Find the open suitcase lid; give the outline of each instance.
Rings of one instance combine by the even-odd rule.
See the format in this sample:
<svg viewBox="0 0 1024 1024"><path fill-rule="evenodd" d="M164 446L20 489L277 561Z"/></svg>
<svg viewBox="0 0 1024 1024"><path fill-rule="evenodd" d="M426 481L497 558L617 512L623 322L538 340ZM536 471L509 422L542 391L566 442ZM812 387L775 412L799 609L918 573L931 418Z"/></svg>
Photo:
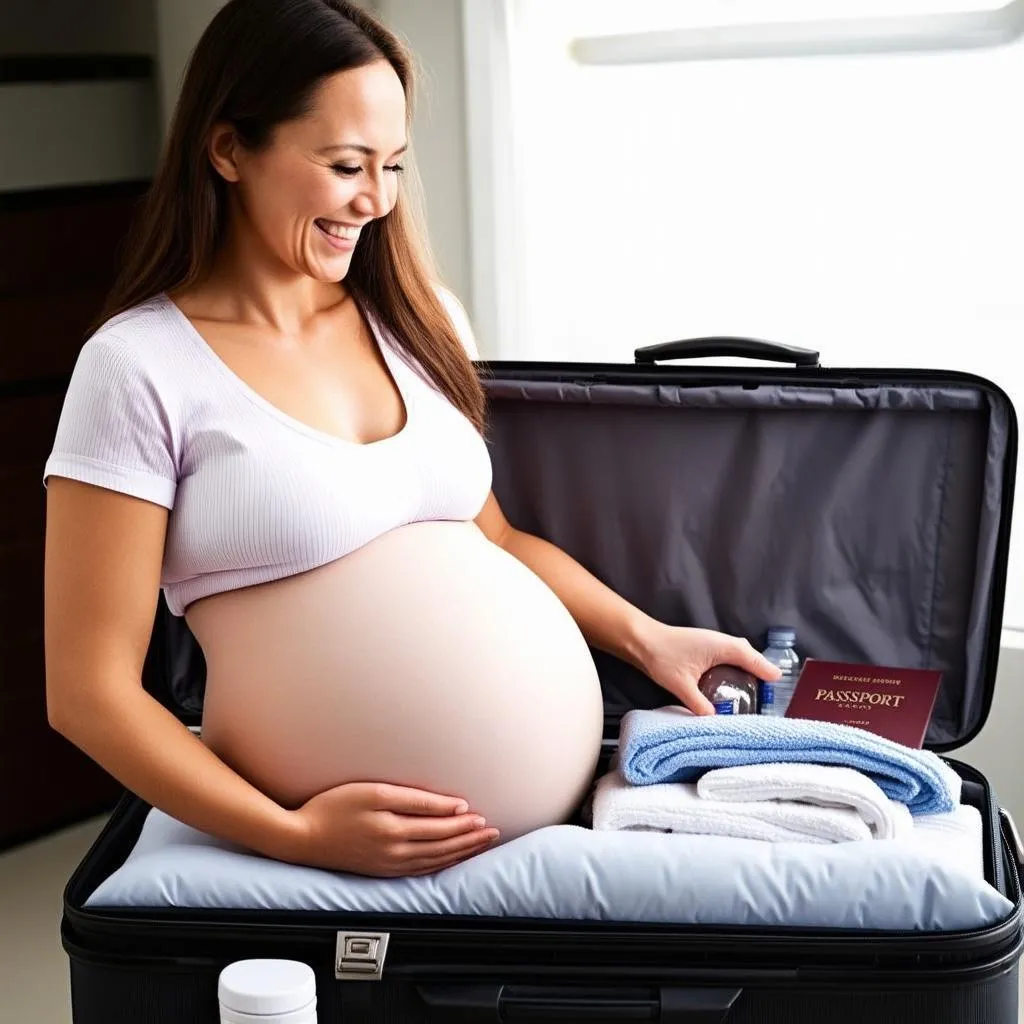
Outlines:
<svg viewBox="0 0 1024 1024"><path fill-rule="evenodd" d="M500 361L479 364L489 399L488 435L496 495L512 525L553 541L628 600L664 622L723 630L762 645L768 625L794 625L800 657L941 670L944 676L924 745L939 752L957 749L981 731L991 706L1000 642L1017 450L1017 417L1007 394L985 378L951 371L822 368L816 352L747 339L707 338L637 349L633 364ZM184 620L171 615L161 598L145 671L146 688L190 725L200 721L206 663ZM674 698L629 665L596 651L611 736L626 709L675 703ZM794 364L787 367L664 366L658 360L743 356Z"/></svg>

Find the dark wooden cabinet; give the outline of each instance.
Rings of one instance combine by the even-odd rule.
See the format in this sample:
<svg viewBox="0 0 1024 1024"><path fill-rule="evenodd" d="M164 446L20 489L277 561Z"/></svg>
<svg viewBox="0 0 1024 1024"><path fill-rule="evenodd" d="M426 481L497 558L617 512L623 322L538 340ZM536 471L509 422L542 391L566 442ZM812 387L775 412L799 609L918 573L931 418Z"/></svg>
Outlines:
<svg viewBox="0 0 1024 1024"><path fill-rule="evenodd" d="M109 809L122 790L118 783L49 726L46 716L43 633L43 570L45 506L42 472L53 441L69 375L93 317L97 314L115 275L120 249L147 182L0 195L0 600L0 850Z"/></svg>

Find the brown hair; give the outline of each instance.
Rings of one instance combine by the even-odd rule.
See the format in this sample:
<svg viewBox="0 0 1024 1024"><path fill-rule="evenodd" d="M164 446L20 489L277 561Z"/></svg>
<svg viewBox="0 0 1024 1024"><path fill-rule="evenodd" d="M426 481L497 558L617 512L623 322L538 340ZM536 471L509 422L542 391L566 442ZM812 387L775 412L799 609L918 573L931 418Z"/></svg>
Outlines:
<svg viewBox="0 0 1024 1024"><path fill-rule="evenodd" d="M215 122L231 123L243 144L254 150L268 144L276 125L307 113L318 85L329 75L386 59L400 78L411 117L413 85L412 58L397 38L364 10L348 0L230 0L211 21L191 56L157 171L125 245L123 266L94 329L111 317L161 293L188 287L205 278L223 241L227 222L227 185L208 160L207 141ZM417 211L409 207L418 196L402 184L394 209L364 227L345 279L345 287L359 303L371 311L419 363L449 400L482 431L484 419L484 393L471 361L431 282L433 269Z"/></svg>

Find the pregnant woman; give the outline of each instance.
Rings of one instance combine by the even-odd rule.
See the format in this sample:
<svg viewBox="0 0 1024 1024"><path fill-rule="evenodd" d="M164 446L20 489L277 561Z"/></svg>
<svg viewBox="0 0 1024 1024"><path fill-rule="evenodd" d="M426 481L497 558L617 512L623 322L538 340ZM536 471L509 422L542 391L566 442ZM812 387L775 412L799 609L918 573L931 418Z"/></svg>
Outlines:
<svg viewBox="0 0 1024 1024"><path fill-rule="evenodd" d="M358 6L343 0L230 0L217 14L193 53L164 152L109 301L78 358L43 479L48 489L45 594L47 698L51 724L143 799L191 826L281 860L368 875L395 876L435 872L534 828L566 820L591 781L601 735L601 695L588 644L626 659L698 713L712 711L695 684L706 667L728 661L769 679L778 673L742 639L656 622L612 592L561 550L508 524L493 495L473 334L460 304L429 273L402 174L409 142L410 58L395 37ZM161 589L171 612L185 618L207 657L207 687L201 739L142 690L141 673Z"/></svg>

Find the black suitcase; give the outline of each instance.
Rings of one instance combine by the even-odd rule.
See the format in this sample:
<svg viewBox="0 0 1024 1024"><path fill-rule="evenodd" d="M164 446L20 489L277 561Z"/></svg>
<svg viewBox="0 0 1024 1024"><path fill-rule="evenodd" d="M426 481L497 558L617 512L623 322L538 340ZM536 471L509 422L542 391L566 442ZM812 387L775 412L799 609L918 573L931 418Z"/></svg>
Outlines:
<svg viewBox="0 0 1024 1024"><path fill-rule="evenodd" d="M715 338L640 348L633 364L493 362L480 367L489 395L494 489L512 524L553 540L631 601L667 622L700 625L754 638L773 620L795 621L805 655L839 660L941 667L945 674L925 745L944 756L979 733L991 704L999 646L1017 446L1016 416L1007 395L987 380L953 371L822 369L814 352L745 339ZM625 922L148 908L91 910L83 905L92 891L125 861L149 807L127 793L65 889L61 935L70 963L74 1024L211 1024L217 1020L217 977L230 961L257 957L295 958L311 964L317 977L320 1022L401 1022L639 1020L702 1024L942 1022L1016 1024L1022 935L1020 839L981 772L950 759L984 820L986 878L1013 903L1012 914L988 928L956 933L790 928L684 927ZM145 671L146 688L194 726L200 720L204 666L197 644L161 601ZM625 710L667 704L666 693L620 661L595 651L607 704L605 766ZM658 365L672 359L747 356L785 366Z"/></svg>

